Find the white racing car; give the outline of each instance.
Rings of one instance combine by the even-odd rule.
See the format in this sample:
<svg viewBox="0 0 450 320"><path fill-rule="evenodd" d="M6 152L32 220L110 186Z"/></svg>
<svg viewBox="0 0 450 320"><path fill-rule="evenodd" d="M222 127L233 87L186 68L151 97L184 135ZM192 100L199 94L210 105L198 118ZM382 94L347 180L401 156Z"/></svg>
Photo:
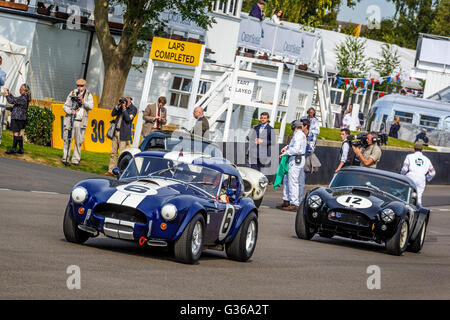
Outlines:
<svg viewBox="0 0 450 320"><path fill-rule="evenodd" d="M162 131L160 132L153 132L147 135L138 148L131 147L124 150L119 154L118 165L120 172L124 171L133 157L137 154L143 151L156 150L164 151L172 153L171 157L176 156L176 153L182 153L182 157L178 161L189 163L201 157L221 157L222 153L219 147L211 141L205 140L200 137L192 136L185 133L174 134L173 132ZM254 200L255 207L259 207L261 203L268 184L268 180L266 176L260 172L254 169L246 167L238 167L236 166L244 182L244 195Z"/></svg>

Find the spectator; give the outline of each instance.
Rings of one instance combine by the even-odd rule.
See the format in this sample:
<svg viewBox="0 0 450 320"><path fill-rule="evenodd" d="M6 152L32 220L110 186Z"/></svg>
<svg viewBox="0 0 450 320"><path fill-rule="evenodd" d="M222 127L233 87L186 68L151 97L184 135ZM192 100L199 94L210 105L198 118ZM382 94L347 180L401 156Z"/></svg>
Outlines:
<svg viewBox="0 0 450 320"><path fill-rule="evenodd" d="M380 160L382 153L381 148L377 145L378 140L378 136L376 132L372 132L367 135L366 141L368 146L362 152L361 147L352 146L353 151L360 161L360 165L365 167L376 168L377 164Z"/></svg>
<svg viewBox="0 0 450 320"><path fill-rule="evenodd" d="M431 181L435 175L435 171L432 165L430 160L426 156L421 153L423 148L422 143L418 142L419 143L415 143L414 149L414 153L407 155L402 168L401 174L407 176L413 180L416 185L418 198L417 199L417 203L421 205L422 201L422 195L424 191L426 185L426 181Z"/></svg>
<svg viewBox="0 0 450 320"><path fill-rule="evenodd" d="M388 135L386 133L386 121L383 117L383 120L380 126L379 135L381 144L387 145L388 139Z"/></svg>
<svg viewBox="0 0 450 320"><path fill-rule="evenodd" d="M281 22L283 15L283 11L281 9L277 9L272 17L271 20L273 23L283 25L283 23Z"/></svg>
<svg viewBox="0 0 450 320"><path fill-rule="evenodd" d="M62 109L67 113L64 119L64 132L63 137L64 141L62 161L64 165L69 166L68 160L70 156L70 146L72 139L69 139L69 130L72 130L72 137L74 137L74 148L71 163L78 167L81 156L81 146L84 140L85 133L88 122L88 111L93 109L94 103L93 97L91 93L86 90L86 80L80 79L76 81L77 89L70 92ZM78 98L78 102L76 102L76 109L72 108L74 103L71 98L75 99ZM71 120L72 114L74 117L73 125L72 127Z"/></svg>
<svg viewBox="0 0 450 320"><path fill-rule="evenodd" d="M118 155L121 151L125 149L128 142L132 140L131 136L132 122L137 113L137 109L132 103L132 99L129 95L124 96L126 97L120 99L118 105L113 108L111 115L117 117L114 121L116 125L115 132L112 142L109 166L108 171L104 174L108 176L113 176L112 170L117 166Z"/></svg>
<svg viewBox="0 0 450 320"><path fill-rule="evenodd" d="M348 109L345 112L342 123L342 128L344 128L351 129L351 125L353 124L352 112L353 104L350 104Z"/></svg>
<svg viewBox="0 0 450 320"><path fill-rule="evenodd" d="M338 172L342 167L353 165L353 161L355 157L355 153L351 147L351 143L348 139L350 135L350 131L348 128L344 128L342 129L341 130L341 136L342 144L341 146L339 158L340 158L340 162L338 166L334 172Z"/></svg>
<svg viewBox="0 0 450 320"><path fill-rule="evenodd" d="M27 121L27 115L29 102L31 101L31 92L29 86L23 83L19 90L20 96L17 98L11 95L9 89L5 87L6 98L9 104L13 104L13 107L6 107L7 110L11 111L11 128L13 132L13 145L11 149L5 152L7 154L13 154L17 153L22 154L24 153L23 146L23 138L21 134L21 130L25 129ZM19 144L19 150L16 149Z"/></svg>
<svg viewBox="0 0 450 320"><path fill-rule="evenodd" d="M309 129L310 125L310 123L308 119L303 119L302 121L301 119L302 125L302 132L305 134L306 138L305 160L305 163L307 158L311 157L315 150L316 146L316 135L312 133ZM304 173L300 174L299 183L299 201L301 202L302 200L305 186L306 178L306 174L304 170L302 170L303 172Z"/></svg>
<svg viewBox="0 0 450 320"><path fill-rule="evenodd" d="M397 138L398 138L398 132L400 128L400 119L397 115L395 118L394 116L394 121L390 128L388 136L390 137Z"/></svg>
<svg viewBox="0 0 450 320"><path fill-rule="evenodd" d="M307 111L307 117L301 118L304 119L308 119L310 123L310 126L309 131L317 137L320 133L320 128L318 119L315 117L316 113L314 108L312 107L310 107Z"/></svg>
<svg viewBox="0 0 450 320"><path fill-rule="evenodd" d="M190 131L190 133L199 136L203 137L205 139L209 139L209 123L205 116L204 117L203 108L199 106L198 106L194 108L193 114L196 121L193 127Z"/></svg>
<svg viewBox="0 0 450 320"><path fill-rule="evenodd" d="M258 0L258 1L252 8L249 14L249 16L255 17L262 21L264 20L264 14L263 7L264 9L265 0Z"/></svg>
<svg viewBox="0 0 450 320"><path fill-rule="evenodd" d="M1 68L2 64L2 58L0 55L0 90L1 88L1 87L5 85L6 81L6 75L5 70L4 72Z"/></svg>
<svg viewBox="0 0 450 320"><path fill-rule="evenodd" d="M360 109L358 115L359 123L359 127L358 125L359 130L362 130L364 123L364 114Z"/></svg>
<svg viewBox="0 0 450 320"><path fill-rule="evenodd" d="M286 155L290 156L288 160L289 164L288 180L287 182L289 195L289 205L281 208L283 210L296 212L300 204L299 193L300 180L303 179L305 159L304 155L306 150L306 137L303 131L303 125L301 121L297 120L292 123L292 129L294 133L293 137L290 142L289 145L281 149L281 153L280 157ZM282 199L285 200L285 194Z"/></svg>
<svg viewBox="0 0 450 320"><path fill-rule="evenodd" d="M143 139L150 133L156 131L160 131L163 125L167 124L167 111L165 107L164 107L167 101L166 97L160 96L158 99L157 103L149 104L146 108L144 112L143 117L144 122L141 134L141 138Z"/></svg>
<svg viewBox="0 0 450 320"><path fill-rule="evenodd" d="M269 166L271 154L272 137L275 133L269 123L269 112L262 112L260 116L260 124L254 126L250 134L250 153L251 167L261 172L261 168Z"/></svg>
<svg viewBox="0 0 450 320"><path fill-rule="evenodd" d="M421 142L424 144L422 145L428 146L429 139L428 138L426 135L427 134L427 130L424 128L422 128L420 133L416 136L416 138L414 142Z"/></svg>
<svg viewBox="0 0 450 320"><path fill-rule="evenodd" d="M342 128L343 124L343 118L345 113L346 107L344 102L342 102L341 104L340 102L341 109L340 113L337 114L335 120L335 128Z"/></svg>

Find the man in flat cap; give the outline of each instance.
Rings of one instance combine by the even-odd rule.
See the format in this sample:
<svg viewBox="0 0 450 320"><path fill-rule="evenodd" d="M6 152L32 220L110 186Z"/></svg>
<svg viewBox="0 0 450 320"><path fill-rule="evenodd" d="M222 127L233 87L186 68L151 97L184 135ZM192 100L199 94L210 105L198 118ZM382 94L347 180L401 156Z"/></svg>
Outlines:
<svg viewBox="0 0 450 320"><path fill-rule="evenodd" d="M71 161L73 165L78 166L81 158L81 146L83 142L86 129L88 122L88 116L89 110L92 110L94 105L93 97L91 93L86 90L86 80L82 79L76 80L76 88L70 92L63 107L66 114L64 121L64 132L63 134L64 144L62 161L64 165L69 166L70 148L69 143L74 140L74 149ZM71 137L69 137L69 131L71 131Z"/></svg>

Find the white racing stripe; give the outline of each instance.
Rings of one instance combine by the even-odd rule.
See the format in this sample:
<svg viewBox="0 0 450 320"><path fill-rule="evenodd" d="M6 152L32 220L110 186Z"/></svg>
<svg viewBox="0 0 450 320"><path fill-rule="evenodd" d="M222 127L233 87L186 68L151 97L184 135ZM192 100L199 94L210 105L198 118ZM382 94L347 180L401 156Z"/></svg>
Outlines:
<svg viewBox="0 0 450 320"><path fill-rule="evenodd" d="M107 203L117 204L126 206L134 208L137 208L142 201L149 195L157 195L158 189L172 185L177 184L177 182L163 179L159 179L151 179L158 184L152 182L144 181L138 181L132 182L128 184L119 186L116 188L117 190L107 201Z"/></svg>

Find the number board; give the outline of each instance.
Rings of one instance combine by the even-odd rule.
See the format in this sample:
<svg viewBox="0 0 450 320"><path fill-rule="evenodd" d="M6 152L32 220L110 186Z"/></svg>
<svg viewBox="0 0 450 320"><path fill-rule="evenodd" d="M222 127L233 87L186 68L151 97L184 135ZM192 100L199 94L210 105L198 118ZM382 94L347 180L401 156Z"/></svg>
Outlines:
<svg viewBox="0 0 450 320"><path fill-rule="evenodd" d="M114 118L111 115L112 110L99 108L95 105L93 109L89 111L88 125L87 125L83 143L81 149L83 150L97 152L105 152L109 153L111 150L112 141L105 136L110 125L110 121ZM52 104L52 112L56 118L53 123L52 142L52 147L58 149L63 149L64 142L63 139L63 122L66 114L63 109L63 104ZM132 134L132 138L134 133L134 129L136 125L137 117L133 118Z"/></svg>

